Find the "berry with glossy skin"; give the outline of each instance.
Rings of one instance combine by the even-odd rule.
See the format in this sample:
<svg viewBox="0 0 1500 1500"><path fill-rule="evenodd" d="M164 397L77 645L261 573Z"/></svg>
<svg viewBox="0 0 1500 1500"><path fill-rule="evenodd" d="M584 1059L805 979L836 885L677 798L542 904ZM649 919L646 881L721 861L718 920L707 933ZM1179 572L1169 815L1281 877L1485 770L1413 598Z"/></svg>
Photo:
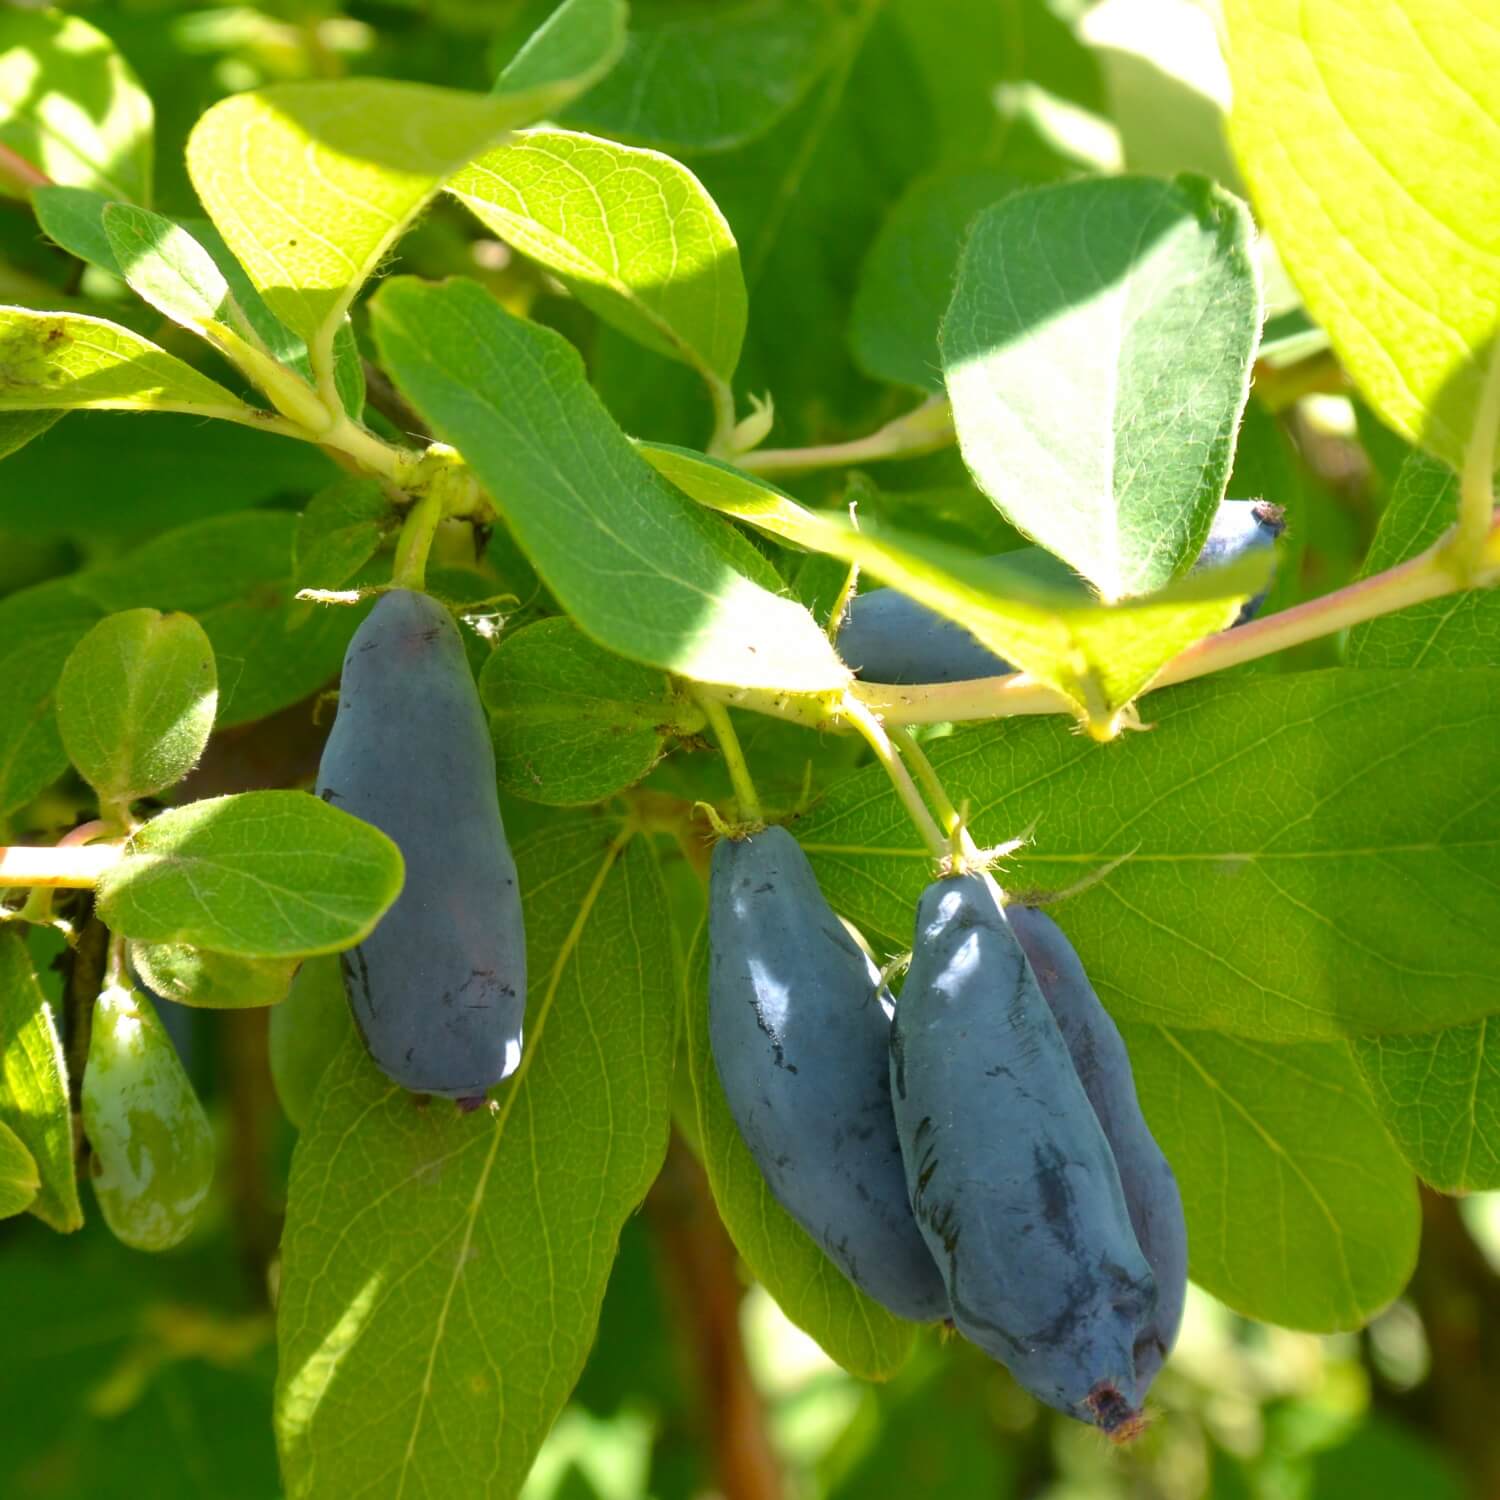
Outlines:
<svg viewBox="0 0 1500 1500"><path fill-rule="evenodd" d="M855 1285L901 1317L930 1322L949 1315L942 1280L913 1219L890 1100L888 998L877 970L824 900L804 853L787 831L773 826L743 839L722 839L714 851L710 892L710 1036L717 1069L736 1125L777 1199Z"/></svg>
<svg viewBox="0 0 1500 1500"><path fill-rule="evenodd" d="M1099 1000L1069 940L1053 920L1040 910L1012 905L1006 911L1056 1019L1083 1087L1112 1149L1136 1238L1152 1269L1158 1288L1157 1308L1136 1346L1137 1401L1142 1398L1176 1341L1184 1309L1188 1268L1187 1234L1181 1194L1173 1172L1144 1119L1136 1093L1129 1057L1119 1030Z"/></svg>
<svg viewBox="0 0 1500 1500"><path fill-rule="evenodd" d="M160 1251L179 1243L192 1229L212 1182L215 1151L211 1127L173 1045L147 996L124 985L109 985L100 994L94 1007L87 1060L82 1085L82 1115L94 1162L93 1190L107 1224L118 1239L139 1250Z"/></svg>
<svg viewBox="0 0 1500 1500"><path fill-rule="evenodd" d="M964 875L930 884L919 904L912 961L896 1007L891 1050L892 1100L914 1213L945 1280L955 1323L963 1334L1001 1362L1038 1400L1119 1436L1138 1426L1134 1348L1155 1314L1157 1295L1152 1273L1134 1235L1112 1151L1075 1070L1059 1028L987 875Z"/></svg>
<svg viewBox="0 0 1500 1500"><path fill-rule="evenodd" d="M397 842L405 862L404 889L368 938L342 956L346 988L356 1023L376 1064L405 1089L476 1103L520 1064L526 985L524 928L515 868L501 819L489 729L456 625L442 604L418 592L395 590L383 594L350 643L344 663L337 717L320 764L317 790L331 804L376 826Z"/></svg>
<svg viewBox="0 0 1500 1500"><path fill-rule="evenodd" d="M837 650L858 676L868 680L900 684L953 682L1009 673L1013 666L980 644L966 629L894 589L883 588L856 595L838 635ZM1285 528L1281 508L1261 501L1225 500L1219 507L1208 539L1193 567L1193 571L1230 562L1258 547L1270 547ZM1028 563L1039 555L1039 549L1024 548L989 560L1011 564ZM1267 597L1265 589L1242 606L1236 625L1253 618Z"/></svg>

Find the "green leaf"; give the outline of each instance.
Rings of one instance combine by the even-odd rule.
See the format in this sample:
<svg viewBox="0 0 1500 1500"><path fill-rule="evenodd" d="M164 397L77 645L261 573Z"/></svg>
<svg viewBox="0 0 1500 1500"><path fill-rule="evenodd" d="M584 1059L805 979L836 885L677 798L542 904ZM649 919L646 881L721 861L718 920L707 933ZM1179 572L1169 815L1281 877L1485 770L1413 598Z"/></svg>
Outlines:
<svg viewBox="0 0 1500 1500"><path fill-rule="evenodd" d="M60 673L71 651L97 619L100 612L74 594L67 580L54 580L15 593L0 601L0 681L6 685L0 696L0 818L30 801L66 770L69 760L61 742L53 704Z"/></svg>
<svg viewBox="0 0 1500 1500"><path fill-rule="evenodd" d="M342 950L365 938L399 893L404 867L396 845L377 829L302 792L262 791L204 800L165 812L142 827L126 842L123 859L104 874L96 889L100 916L116 933L146 942L188 944L246 958L274 958Z"/></svg>
<svg viewBox="0 0 1500 1500"><path fill-rule="evenodd" d="M134 414L108 411L73 413L60 430L48 433L9 460L0 487L0 523L30 537L74 541L85 555L133 546L164 531L296 495L309 495L338 476L339 470L319 447L236 424L207 423L190 415L163 413L142 424ZM61 413L0 413L0 425L12 416L57 418ZM130 463L119 461L128 449Z"/></svg>
<svg viewBox="0 0 1500 1500"><path fill-rule="evenodd" d="M133 410L179 411L234 420L255 420L255 411L218 384L132 331L97 317L73 313L50 313L0 306L0 411L87 408Z"/></svg>
<svg viewBox="0 0 1500 1500"><path fill-rule="evenodd" d="M649 348L697 368L711 382L727 382L734 373L747 322L746 294L734 237L716 205L690 171L667 156L572 132L537 129L520 135L469 165L447 185L500 239L553 271L588 308Z"/></svg>
<svg viewBox="0 0 1500 1500"><path fill-rule="evenodd" d="M882 8L861 2L833 40L830 63L801 101L766 134L733 151L695 158L694 168L729 220L739 246L753 314L736 376L742 389L769 393L775 402L775 446L816 443L874 428L889 415L889 391L858 374L844 338L860 262L885 215L912 177L929 166L929 104L898 30ZM645 436L670 438L672 429L642 423L633 428Z"/></svg>
<svg viewBox="0 0 1500 1500"><path fill-rule="evenodd" d="M127 804L169 788L187 775L201 756L213 727L218 694L214 652L202 627L188 614L163 615L152 609L137 609L109 616L95 625L69 655L57 687L58 726L70 759L105 804Z"/></svg>
<svg viewBox="0 0 1500 1500"><path fill-rule="evenodd" d="M229 285L212 256L186 229L166 218L135 206L110 203L101 210L101 222L120 273L137 296L181 326L214 339L234 330L230 325L237 323L248 331L248 325L233 303Z"/></svg>
<svg viewBox="0 0 1500 1500"><path fill-rule="evenodd" d="M1225 0L1233 94L1231 137L1260 216L1314 319L1326 329L1346 370L1386 424L1461 469L1495 335L1500 293L1500 246L1493 235L1500 209L1500 30L1469 0Z"/></svg>
<svg viewBox="0 0 1500 1500"><path fill-rule="evenodd" d="M58 184L96 189L121 199L149 200L151 183L153 113L150 100L107 36L80 19L49 11L32 11L9 6L0 13L0 142Z"/></svg>
<svg viewBox="0 0 1500 1500"><path fill-rule="evenodd" d="M443 181L507 132L553 110L604 72L617 55L622 8L615 0L573 0L528 61L524 52L505 92L484 96L401 81L362 79L278 85L224 99L201 117L188 139L187 158L193 185L223 237L277 317L307 342L317 369L333 369L332 342L354 296ZM579 70L561 78L552 69L564 60Z"/></svg>
<svg viewBox="0 0 1500 1500"><path fill-rule="evenodd" d="M1059 141L1049 127L1055 117L1084 126L1089 137L1099 135L1107 109L1096 54L1079 40L1076 27L1060 16L1055 0L1016 0L999 7L990 0L887 0L920 69L921 84L933 103L935 150L944 166L981 164L1025 171L1057 169L1059 152L1071 148L1073 140Z"/></svg>
<svg viewBox="0 0 1500 1500"><path fill-rule="evenodd" d="M0 1220L26 1211L34 1202L41 1185L37 1163L24 1143L7 1124L0 1120Z"/></svg>
<svg viewBox="0 0 1500 1500"><path fill-rule="evenodd" d="M1239 202L1200 178L1169 182L1129 177L1072 182L1012 195L978 217L966 245L941 334L943 366L963 456L977 481L1008 519L1115 599L1159 588L1192 564L1224 494L1260 327L1261 296L1248 214Z"/></svg>
<svg viewBox="0 0 1500 1500"><path fill-rule="evenodd" d="M1355 1037L1352 1050L1387 1127L1409 1163L1423 1179L1442 1191L1463 1192L1500 1188L1500 1157L1491 1145L1500 1116L1500 1076L1488 1028L1495 1016L1487 1015L1470 1024L1399 1034ZM1353 627L1347 641L1347 661L1361 669L1500 667L1500 596L1483 588L1416 606ZM1365 576L1405 561L1431 545L1451 526L1458 500L1458 476L1442 462L1414 452L1404 462L1362 569Z"/></svg>
<svg viewBox="0 0 1500 1500"><path fill-rule="evenodd" d="M943 368L938 343L939 324L950 301L959 258L970 225L982 210L1025 185L1024 179L995 170L973 170L928 176L913 184L888 214L862 265L850 323L850 344L857 363L871 376L936 394L943 390Z"/></svg>
<svg viewBox="0 0 1500 1500"><path fill-rule="evenodd" d="M791 1320L819 1343L829 1357L858 1377L873 1380L887 1380L905 1364L915 1344L916 1326L897 1317L856 1288L776 1200L738 1131L719 1081L708 1032L708 940L705 926L699 930L686 969L686 1051L696 1103L700 1153L722 1221L749 1268Z"/></svg>
<svg viewBox="0 0 1500 1500"><path fill-rule="evenodd" d="M364 613L356 608L319 608L308 619L306 605L293 601L292 552L299 519L286 511L249 511L222 516L167 532L116 561L75 576L73 588L106 611L144 607L185 610L195 615L210 639L222 676L217 726L222 728L264 717L313 693L336 676L347 644Z"/></svg>
<svg viewBox="0 0 1500 1500"><path fill-rule="evenodd" d="M280 85L223 99L199 120L188 140L188 166L195 188L223 237L275 314L331 367L333 336L355 294L445 177L476 155L515 121L491 98L413 83L365 79Z"/></svg>
<svg viewBox="0 0 1500 1500"><path fill-rule="evenodd" d="M734 0L730 3L683 4L678 0L634 0L624 55L606 79L568 110L565 122L668 150L723 151L762 134L796 104L826 63L838 26L835 8L825 0Z"/></svg>
<svg viewBox="0 0 1500 1500"><path fill-rule="evenodd" d="M317 1103L321 1078L346 1041L357 1037L348 1004L339 960L336 955L317 955L302 962L285 999L270 1012L268 1046L270 1071L277 1096L289 1121L299 1130L304 1129Z"/></svg>
<svg viewBox="0 0 1500 1500"><path fill-rule="evenodd" d="M276 1005L286 999L297 963L296 959L252 959L218 953L184 944L160 943L133 943L129 945L129 960L139 983L155 997L183 1005L216 1009L235 1009Z"/></svg>
<svg viewBox="0 0 1500 1500"><path fill-rule="evenodd" d="M376 480L350 475L319 491L309 502L298 523L294 546L293 587L297 590L312 588L334 590L344 584L376 553L386 533L397 524L397 516L384 489Z"/></svg>
<svg viewBox="0 0 1500 1500"><path fill-rule="evenodd" d="M1439 1190L1453 1194L1500 1189L1500 1016L1487 1016L1473 1024L1430 1031L1355 1038L1352 1052L1391 1135L1418 1176Z"/></svg>
<svg viewBox="0 0 1500 1500"><path fill-rule="evenodd" d="M325 1074L293 1160L283 1247L277 1427L289 1500L318 1500L362 1491L437 1495L480 1491L492 1500L518 1495L536 1452L584 1366L621 1230L660 1168L667 1140L678 987L666 891L646 841L623 834L614 840L592 819L542 831L515 850L522 889L541 898L527 906L528 967L533 976L523 1062L488 1109L466 1114L439 1100L423 1106L378 1074L354 1039L347 1042Z"/></svg>
<svg viewBox="0 0 1500 1500"><path fill-rule="evenodd" d="M13 926L0 929L0 1121L18 1136L31 1155L40 1173L40 1188L29 1209L47 1225L60 1232L74 1231L83 1225L74 1162L74 1146L66 1064L53 1013L37 980L22 932Z"/></svg>
<svg viewBox="0 0 1500 1500"><path fill-rule="evenodd" d="M660 758L669 735L695 733L705 723L700 710L672 688L664 674L621 659L595 645L568 620L558 616L507 634L486 662L478 681L495 742L497 774L502 787L515 795L556 806L598 802L639 781Z"/></svg>
<svg viewBox="0 0 1500 1500"><path fill-rule="evenodd" d="M52 241L70 254L113 275L123 277L103 222L103 209L114 201L105 194L86 188L59 186L45 186L32 189L31 202L39 226Z"/></svg>
<svg viewBox="0 0 1500 1500"><path fill-rule="evenodd" d="M552 115L612 70L625 50L628 7L624 0L563 0L527 40L501 73L494 91L505 98L513 112L527 116L522 123Z"/></svg>
<svg viewBox="0 0 1500 1500"><path fill-rule="evenodd" d="M1192 1279L1237 1311L1262 1321L1321 1332L1357 1329L1402 1293L1414 1268L1422 1221L1413 1176L1388 1139L1343 1045L1274 1046L1206 1031L1128 1024L1123 1029L1143 1110L1183 1189Z"/></svg>
<svg viewBox="0 0 1500 1500"><path fill-rule="evenodd" d="M1347 636L1346 661L1361 668L1453 668L1500 666L1500 590L1478 589L1411 607L1356 625ZM1405 459L1360 574L1366 577L1410 559L1437 541L1452 525L1458 508L1459 479L1451 468L1418 452Z"/></svg>
<svg viewBox="0 0 1500 1500"><path fill-rule="evenodd" d="M0 411L0 459L7 457L49 429L64 414L60 412L26 411Z"/></svg>
<svg viewBox="0 0 1500 1500"><path fill-rule="evenodd" d="M1151 730L1102 747L1079 740L1057 719L977 727L930 744L932 762L956 802L969 802L975 839L989 846L1030 832L1027 844L1004 863L998 878L1017 899L1062 900L1058 914L1105 1003L1123 1019L1182 1027L1207 1027L1273 1042L1329 1040L1475 1022L1493 1010L1500 951L1493 892L1500 879L1500 800L1492 796L1494 745L1500 729L1500 672L1321 672L1226 679L1176 687L1149 699ZM837 783L796 828L830 902L862 927L909 945L913 910L931 863L876 766Z"/></svg>
<svg viewBox="0 0 1500 1500"><path fill-rule="evenodd" d="M580 355L556 333L511 316L478 284L456 279L438 287L399 277L383 285L372 304L372 321L384 364L430 426L465 454L543 581L586 633L618 654L700 681L810 692L839 691L849 677L811 616L793 601L776 597L744 575L723 525L678 495L642 460L588 385Z"/></svg>
<svg viewBox="0 0 1500 1500"><path fill-rule="evenodd" d="M839 514L809 511L779 490L730 466L687 450L642 443L638 450L653 465L698 502L806 548L840 557L965 627L986 646L1071 700L1093 735L1107 739L1120 730L1119 711L1149 684L1164 664L1193 641L1232 623L1242 602L1262 586L1272 562L1266 554L1181 580L1160 593L1104 608L1055 558L1031 548L1026 558L980 559L944 544L881 529L865 520L858 529Z"/></svg>

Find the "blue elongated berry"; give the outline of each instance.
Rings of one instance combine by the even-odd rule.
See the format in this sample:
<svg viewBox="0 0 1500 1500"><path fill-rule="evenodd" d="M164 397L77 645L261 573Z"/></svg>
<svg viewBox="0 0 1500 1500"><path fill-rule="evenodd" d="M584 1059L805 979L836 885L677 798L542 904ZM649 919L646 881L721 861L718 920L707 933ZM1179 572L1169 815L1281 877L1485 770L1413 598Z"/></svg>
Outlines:
<svg viewBox="0 0 1500 1500"><path fill-rule="evenodd" d="M405 1089L476 1102L520 1063L526 982L524 927L515 869L500 816L490 733L457 628L445 607L419 592L395 590L383 594L350 643L344 663L337 717L320 764L317 790L330 803L378 827L398 844L406 864L403 891L366 940L342 956L346 988L356 1023L376 1064Z"/></svg>
<svg viewBox="0 0 1500 1500"><path fill-rule="evenodd" d="M1113 1153L1080 1081L1056 1021L987 875L967 875L933 882L919 904L911 965L896 1006L891 1054L893 1108L916 1220L944 1277L955 1323L963 1334L1001 1362L1041 1401L1117 1436L1137 1425L1135 1346L1156 1315L1155 1281L1134 1234Z"/></svg>
<svg viewBox="0 0 1500 1500"><path fill-rule="evenodd" d="M1135 1351L1138 1402L1176 1342L1185 1304L1188 1267L1187 1231L1181 1195L1174 1173L1146 1123L1137 1098L1129 1056L1119 1030L1099 1000L1069 940L1053 920L1041 910L1012 905L1006 913L1056 1018L1076 1071L1113 1152L1135 1236L1155 1276L1158 1298L1155 1314L1143 1330Z"/></svg>
<svg viewBox="0 0 1500 1500"><path fill-rule="evenodd" d="M853 1283L902 1318L931 1322L949 1315L943 1282L913 1219L890 1100L888 997L876 969L824 900L804 853L786 830L774 826L743 839L723 839L714 850L710 891L710 1040L730 1112L775 1197Z"/></svg>

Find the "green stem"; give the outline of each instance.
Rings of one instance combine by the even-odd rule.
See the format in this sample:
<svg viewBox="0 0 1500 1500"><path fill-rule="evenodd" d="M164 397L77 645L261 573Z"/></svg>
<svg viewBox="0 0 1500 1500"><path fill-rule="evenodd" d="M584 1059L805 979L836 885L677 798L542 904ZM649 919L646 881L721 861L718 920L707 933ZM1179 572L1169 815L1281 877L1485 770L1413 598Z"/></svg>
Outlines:
<svg viewBox="0 0 1500 1500"><path fill-rule="evenodd" d="M887 732L905 760L915 769L916 775L937 813L947 838L949 851L956 861L966 858L977 862L980 858L980 852L969 833L962 814L951 800L936 770L920 744L907 728L892 725Z"/></svg>
<svg viewBox="0 0 1500 1500"><path fill-rule="evenodd" d="M397 543L392 580L397 587L419 591L424 590L426 564L435 534L444 514L443 496L440 487L435 487L412 505L402 526Z"/></svg>
<svg viewBox="0 0 1500 1500"><path fill-rule="evenodd" d="M105 977L105 986L115 988L132 988L126 964L126 944L123 936L112 932L108 944Z"/></svg>
<svg viewBox="0 0 1500 1500"><path fill-rule="evenodd" d="M857 587L860 571L860 564L856 562L850 565L843 583L835 599L827 620L826 633L831 643L836 641L851 599Z"/></svg>
<svg viewBox="0 0 1500 1500"><path fill-rule="evenodd" d="M1489 362L1472 433L1466 449L1461 481L1458 524L1454 538L1455 552L1465 571L1465 576L1482 561L1486 537L1491 527L1495 499L1493 485L1496 462L1497 437L1500 433L1500 337L1491 347Z"/></svg>
<svg viewBox="0 0 1500 1500"><path fill-rule="evenodd" d="M724 458L731 457L732 439L737 423L732 385L704 367L700 367L700 373L708 389L714 412L714 425L707 452L710 456Z"/></svg>
<svg viewBox="0 0 1500 1500"><path fill-rule="evenodd" d="M929 849L939 861L946 859L950 851L948 841L938 827L899 753L878 718L858 699L851 696L844 701L844 714L866 740L886 771L900 799Z"/></svg>
<svg viewBox="0 0 1500 1500"><path fill-rule="evenodd" d="M950 406L944 398L933 398L864 437L842 443L791 449L760 449L735 457L736 467L758 474L794 474L835 467L921 456L949 446L956 439Z"/></svg>
<svg viewBox="0 0 1500 1500"><path fill-rule="evenodd" d="M761 805L742 750L727 710L721 702L703 694L699 700L710 727L724 757L742 817L747 821L759 824L764 821Z"/></svg>

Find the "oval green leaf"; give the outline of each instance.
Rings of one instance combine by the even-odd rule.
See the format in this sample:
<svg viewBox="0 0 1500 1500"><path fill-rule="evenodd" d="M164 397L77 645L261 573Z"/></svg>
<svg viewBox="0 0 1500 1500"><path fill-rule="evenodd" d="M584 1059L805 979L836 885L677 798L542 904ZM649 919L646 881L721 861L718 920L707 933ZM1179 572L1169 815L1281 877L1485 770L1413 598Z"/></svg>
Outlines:
<svg viewBox="0 0 1500 1500"><path fill-rule="evenodd" d="M57 687L58 726L69 758L106 804L127 804L166 789L185 777L197 762L212 732L217 702L217 676L213 649L202 627L192 616L139 609L112 615L96 624L70 653Z"/></svg>
<svg viewBox="0 0 1500 1500"><path fill-rule="evenodd" d="M231 1009L272 1006L286 999L298 962L294 959L252 959L218 953L184 944L136 943L129 944L129 961L142 986L156 997L184 1005L204 1008Z"/></svg>
<svg viewBox="0 0 1500 1500"><path fill-rule="evenodd" d="M471 164L450 181L447 188L504 242L553 271L588 308L645 346L698 369L711 384L727 382L734 373L746 327L747 303L737 246L727 221L695 175L668 156L573 132L546 129L524 132Z"/></svg>
<svg viewBox="0 0 1500 1500"><path fill-rule="evenodd" d="M554 805L577 805L599 801L639 781L659 759L669 735L692 733L703 727L703 715L690 700L673 691L665 674L624 660L596 645L564 617L540 621L505 636L482 670L479 683L495 743L497 772L501 785L517 796Z"/></svg>
<svg viewBox="0 0 1500 1500"><path fill-rule="evenodd" d="M1119 711L1149 684L1166 662L1195 640L1231 624L1242 602L1263 585L1272 563L1268 553L1178 581L1160 593L1103 607L1066 567L1036 548L1001 560L982 559L925 538L879 529L867 521L858 528L840 514L811 511L764 481L701 454L657 444L639 444L641 454L677 486L705 506L744 521L793 544L852 563L964 627L989 648L1071 700L1090 732L1103 739L1119 731Z"/></svg>
<svg viewBox="0 0 1500 1500"><path fill-rule="evenodd" d="M941 173L915 182L890 210L861 267L850 319L850 345L857 363L872 376L937 395L944 390L942 359L938 343L939 326L952 296L958 261L970 226L981 211L1027 184L1015 175L992 169Z"/></svg>
<svg viewBox="0 0 1500 1500"><path fill-rule="evenodd" d="M400 892L404 866L397 846L377 829L303 792L263 791L210 799L168 811L148 823L126 842L123 858L104 875L96 889L100 916L116 933L145 942L184 943L246 958L276 958L342 950L365 937Z"/></svg>
<svg viewBox="0 0 1500 1500"><path fill-rule="evenodd" d="M1494 1010L1500 947L1493 892L1500 887L1500 800L1494 796L1494 746L1500 734L1500 670L1415 672L1328 671L1207 681L1173 688L1148 699L1152 729L1103 748L1081 741L1060 721L1010 720L1002 733L982 725L931 743L930 758L946 785L970 804L975 839L984 847L1030 834L998 876L1017 899L1062 900L1055 910L1105 1002L1123 1020L1209 1028L1269 1042L1333 1041L1475 1023ZM830 902L866 929L909 944L912 909L929 876L929 860L875 766L838 782L796 828Z"/></svg>
<svg viewBox="0 0 1500 1500"><path fill-rule="evenodd" d="M1013 194L979 216L966 243L940 337L944 373L963 456L976 481L1012 523L1075 568L1111 601L1161 588L1188 567L1201 549L1225 490L1260 328L1261 294L1248 213L1240 202L1202 179L1118 178L1064 183Z"/></svg>
<svg viewBox="0 0 1500 1500"><path fill-rule="evenodd" d="M1192 1279L1246 1317L1321 1333L1360 1328L1402 1293L1415 1266L1421 1223L1415 1180L1387 1135L1343 1045L1273 1046L1207 1031L1124 1025L1142 1108L1183 1189Z"/></svg>
<svg viewBox="0 0 1500 1500"><path fill-rule="evenodd" d="M607 70L622 45L623 7L615 0L568 0L518 58L496 94L481 95L401 81L370 78L285 84L231 96L211 108L194 127L187 145L188 173L210 217L276 316L307 342L317 372L333 370L333 340L356 293L443 181L507 132L557 108Z"/></svg>
<svg viewBox="0 0 1500 1500"><path fill-rule="evenodd" d="M20 1137L0 1119L0 1220L26 1211L34 1202L40 1188L40 1174L35 1160Z"/></svg>
<svg viewBox="0 0 1500 1500"><path fill-rule="evenodd" d="M270 1012L268 1045L270 1071L277 1096L289 1121L300 1131L312 1116L322 1076L345 1042L356 1035L353 1020L347 1001L339 957L327 954L307 958L298 970L285 1000Z"/></svg>
<svg viewBox="0 0 1500 1500"><path fill-rule="evenodd" d="M799 101L831 58L840 20L830 0L738 0L706 6L684 5L677 0L634 0L624 54L609 76L569 109L565 121L645 145L676 151L724 151L764 134Z"/></svg>

